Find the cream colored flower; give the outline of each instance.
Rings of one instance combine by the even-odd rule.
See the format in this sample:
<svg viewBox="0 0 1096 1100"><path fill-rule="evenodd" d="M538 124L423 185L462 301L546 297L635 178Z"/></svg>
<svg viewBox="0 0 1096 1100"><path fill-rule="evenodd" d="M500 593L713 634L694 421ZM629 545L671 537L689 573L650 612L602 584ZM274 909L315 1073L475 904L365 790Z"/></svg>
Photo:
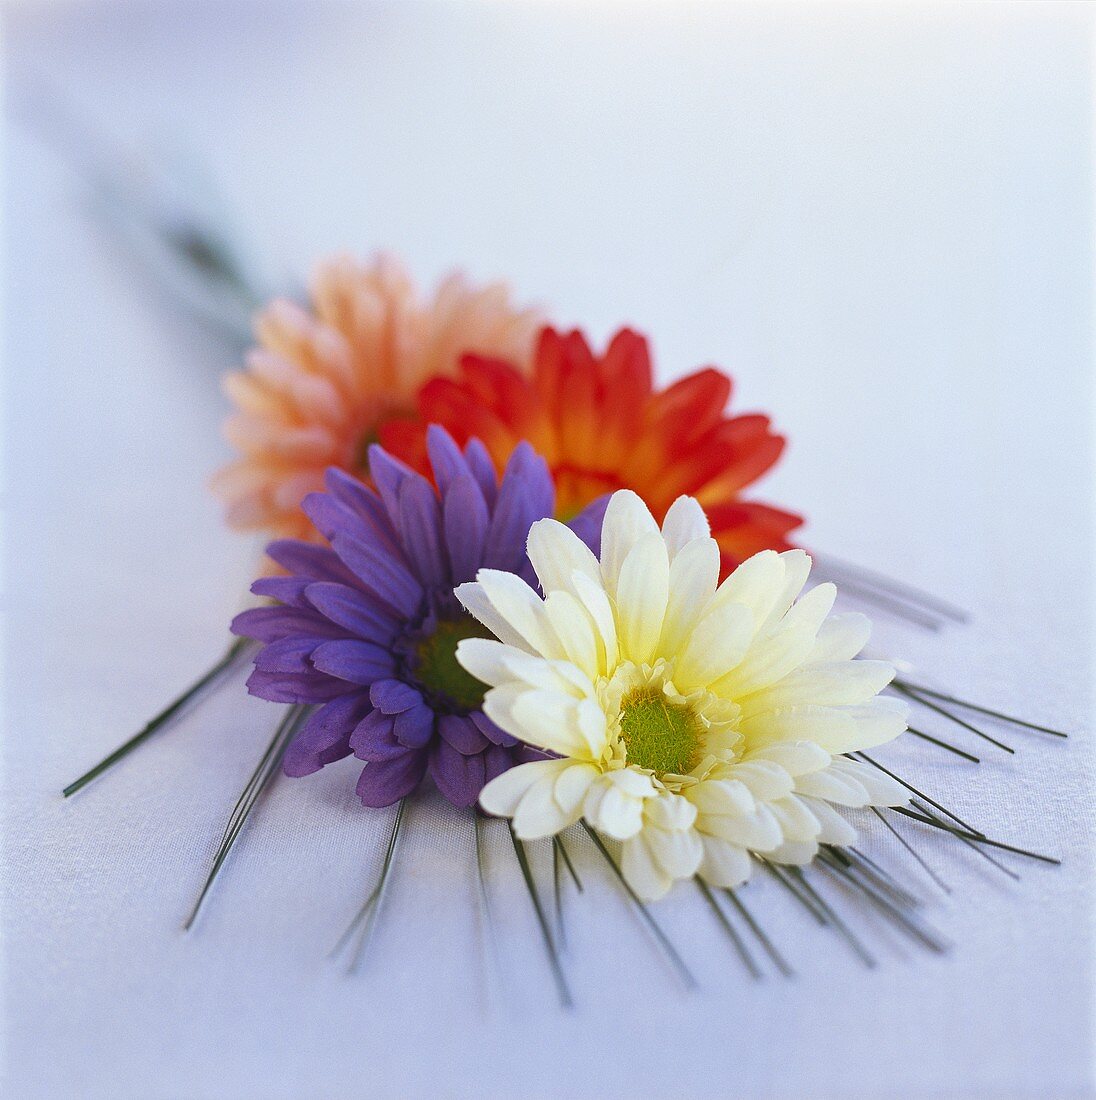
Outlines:
<svg viewBox="0 0 1096 1100"><path fill-rule="evenodd" d="M225 424L225 435L242 456L217 474L213 486L226 502L228 523L240 529L262 529L273 535L315 539L320 538L298 505L307 493L324 489L324 471L332 465L365 477L367 448L388 420L413 414L418 388L429 378L455 374L461 355L471 352L503 358L527 370L542 320L537 311L515 307L504 284L477 287L457 273L442 282L432 297L420 296L404 268L393 257L381 256L366 265L341 255L320 265L311 283L311 309L283 299L269 304L256 319L258 346L249 352L246 371L228 373L223 385L238 410Z"/></svg>
<svg viewBox="0 0 1096 1100"><path fill-rule="evenodd" d="M669 510L661 529L638 496L626 489L613 494L605 515L600 562L568 528L553 520L540 520L529 531L528 552L544 593L543 598L517 576L488 569L456 591L463 605L499 638L461 641L457 658L470 673L489 685L483 710L504 731L559 758L520 765L486 785L479 802L490 813L511 818L519 838L551 836L582 818L600 833L622 843L622 872L641 898L657 898L678 879L698 874L716 886L737 886L751 874L751 851L778 862L806 864L823 844L848 845L856 833L834 806L896 805L908 801L904 789L880 773L842 755L888 742L905 730L905 705L879 695L895 671L880 661L854 660L868 638L868 622L861 614L830 615L836 589L823 583L801 596L811 564L804 551L764 552L750 558L719 585L719 552L699 503L683 496Z"/></svg>

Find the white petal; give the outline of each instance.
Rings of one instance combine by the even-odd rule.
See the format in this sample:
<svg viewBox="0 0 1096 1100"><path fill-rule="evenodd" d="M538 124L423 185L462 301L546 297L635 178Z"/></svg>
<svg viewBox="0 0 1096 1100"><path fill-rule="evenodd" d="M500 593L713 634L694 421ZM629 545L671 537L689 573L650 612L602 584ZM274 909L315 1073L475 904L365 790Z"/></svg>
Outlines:
<svg viewBox="0 0 1096 1100"><path fill-rule="evenodd" d="M603 646L605 667L607 671L615 667L619 659L619 651L615 617L607 594L600 582L595 582L579 571L572 573L572 584L578 598L596 625Z"/></svg>
<svg viewBox="0 0 1096 1100"><path fill-rule="evenodd" d="M816 587L791 608L775 628L766 636L756 638L747 655L736 669L713 688L718 693L738 698L777 683L810 657L818 630L833 604L836 593L835 587L828 583Z"/></svg>
<svg viewBox="0 0 1096 1100"><path fill-rule="evenodd" d="M817 838L819 843L847 846L855 843L857 834L854 828L836 811L826 802L814 799L804 798L812 813L820 823L821 830Z"/></svg>
<svg viewBox="0 0 1096 1100"><path fill-rule="evenodd" d="M753 812L756 806L755 800L747 785L735 779L721 779L719 780L706 780L687 788L683 794L697 809L700 815L722 815L739 816Z"/></svg>
<svg viewBox="0 0 1096 1100"><path fill-rule="evenodd" d="M487 717L507 733L528 744L568 757L589 760L599 756L603 746L593 749L579 721L579 701L560 693L529 688L525 685L510 683L489 690L484 699L483 710Z"/></svg>
<svg viewBox="0 0 1096 1100"><path fill-rule="evenodd" d="M479 803L486 812L501 817L512 817L519 803L528 790L539 781L546 779L554 780L561 770L565 770L570 766L568 761L545 760L517 765L487 783L480 793Z"/></svg>
<svg viewBox="0 0 1096 1100"><path fill-rule="evenodd" d="M547 622L542 600L526 582L514 574L492 569L481 569L477 575L477 581L498 613L526 642L524 647L541 656L552 658L562 658L564 654Z"/></svg>
<svg viewBox="0 0 1096 1100"><path fill-rule="evenodd" d="M543 519L535 522L530 529L527 544L529 558L545 594L558 590L573 592L572 572L579 571L600 585L601 573L597 558L573 531L564 524L550 519Z"/></svg>
<svg viewBox="0 0 1096 1100"><path fill-rule="evenodd" d="M665 616L669 585L669 565L665 545L660 534L642 536L628 554L621 568L616 591L616 607L619 638L623 657L639 664L650 662L654 656Z"/></svg>
<svg viewBox="0 0 1096 1100"><path fill-rule="evenodd" d="M518 681L531 687L568 694L577 699L594 696L595 690L593 682L580 668L566 660L551 660L527 654L512 647L507 647L506 651L497 655L508 675L509 681Z"/></svg>
<svg viewBox="0 0 1096 1100"><path fill-rule="evenodd" d="M800 793L850 807L862 807L870 803L870 798L865 787L851 777L843 775L839 770L831 768L809 775L796 778L796 791Z"/></svg>
<svg viewBox="0 0 1096 1100"><path fill-rule="evenodd" d="M737 764L733 769L733 777L746 785L758 802L766 802L785 797L794 789L793 779L785 769L774 762L756 758Z"/></svg>
<svg viewBox="0 0 1096 1100"><path fill-rule="evenodd" d="M778 552L767 550L754 555L738 566L720 585L713 599L713 607L731 603L743 604L751 610L756 627L765 622L784 589L786 573L785 565Z"/></svg>
<svg viewBox="0 0 1096 1100"><path fill-rule="evenodd" d="M812 862L818 851L818 842L814 840L804 841L792 841L788 840L771 852L766 853L766 859L782 864L804 866Z"/></svg>
<svg viewBox="0 0 1096 1100"><path fill-rule="evenodd" d="M476 638L470 638L459 641L456 651L456 656L459 664L474 677L491 686L497 686L512 679L512 674L505 664L504 655L511 653L520 653L525 656L522 652L495 640Z"/></svg>
<svg viewBox="0 0 1096 1100"><path fill-rule="evenodd" d="M710 525L702 507L693 497L682 496L677 498L666 513L662 526L662 532L671 562L686 545L695 540L707 538L710 534Z"/></svg>
<svg viewBox="0 0 1096 1100"><path fill-rule="evenodd" d="M657 523L640 497L631 490L623 489L612 494L603 520L601 552L601 571L604 585L609 595L615 597L618 578L625 559L630 551L644 534L659 534Z"/></svg>
<svg viewBox="0 0 1096 1100"><path fill-rule="evenodd" d="M712 836L702 835L703 855L699 870L700 875L713 886L721 888L734 888L748 880L752 871L752 860L745 849Z"/></svg>
<svg viewBox="0 0 1096 1100"><path fill-rule="evenodd" d="M593 765L575 764L561 771L554 783L553 795L557 804L566 815L574 814L573 820L577 820L580 813L582 804L591 783L597 779L599 772Z"/></svg>
<svg viewBox="0 0 1096 1100"><path fill-rule="evenodd" d="M764 632L783 616L799 596L808 578L812 564L810 556L800 548L780 553L781 560L785 568L784 584L765 621L761 623L760 631Z"/></svg>
<svg viewBox="0 0 1096 1100"><path fill-rule="evenodd" d="M507 731L521 740L569 758L589 761L599 758L604 748L604 741L592 745L579 721L578 704L572 697L558 693L534 689L522 691L514 699L507 718L522 732ZM488 708L489 692L484 705L485 713L495 721Z"/></svg>
<svg viewBox="0 0 1096 1100"><path fill-rule="evenodd" d="M672 558L669 577L669 595L658 652L663 655L678 653L708 607L718 582L720 559L718 544L712 539L698 539L689 543Z"/></svg>
<svg viewBox="0 0 1096 1100"><path fill-rule="evenodd" d="M626 881L639 898L644 901L653 901L661 897L670 889L674 880L661 869L655 860L641 832L623 843L622 848L621 871Z"/></svg>
<svg viewBox="0 0 1096 1100"><path fill-rule="evenodd" d="M733 603L720 606L706 615L693 632L675 667L674 681L678 689L686 693L708 685L722 677L742 660L749 648L754 626L752 612L742 604Z"/></svg>
<svg viewBox="0 0 1096 1100"><path fill-rule="evenodd" d="M829 616L819 629L814 648L806 663L826 662L850 660L858 654L868 642L871 631L871 621L864 615L858 612L848 612Z"/></svg>
<svg viewBox="0 0 1096 1100"><path fill-rule="evenodd" d="M758 805L752 813L734 817L727 815L706 815L698 819L697 825L698 831L715 836L749 850L763 852L770 851L782 842L782 833L779 823L766 806Z"/></svg>
<svg viewBox="0 0 1096 1100"><path fill-rule="evenodd" d="M621 772L603 774L588 790L583 806L583 816L598 832L617 840L625 840L639 832L643 825L643 805L647 798L629 793L625 786L613 780ZM655 789L651 786L647 797L655 797Z"/></svg>
<svg viewBox="0 0 1096 1100"><path fill-rule="evenodd" d="M881 806L896 806L908 804L910 797L910 792L894 779L872 766L843 758L835 759L830 770L836 771L855 780L866 790L870 805Z"/></svg>
<svg viewBox="0 0 1096 1100"><path fill-rule="evenodd" d="M802 704L831 705L852 705L866 702L876 695L894 678L894 667L886 662L862 660L835 662L822 662L799 668L785 676L776 683L752 694L746 699L738 698L744 717L761 711Z"/></svg>
<svg viewBox="0 0 1096 1100"><path fill-rule="evenodd" d="M578 667L593 680L603 673L600 656L603 647L590 617L578 599L568 591L558 589L548 593L544 602L545 614L568 660Z"/></svg>
<svg viewBox="0 0 1096 1100"><path fill-rule="evenodd" d="M663 793L656 798L645 802L645 819L652 827L665 831L685 831L692 827L697 817L697 810L694 805L679 795Z"/></svg>
<svg viewBox="0 0 1096 1100"><path fill-rule="evenodd" d="M801 842L814 841L821 831L821 826L817 818L811 811L806 802L793 795L772 803L768 806L780 825L785 841Z"/></svg>
<svg viewBox="0 0 1096 1100"><path fill-rule="evenodd" d="M869 704L850 707L826 707L806 706L792 707L752 716L741 721L740 730L749 748L780 741L812 741L832 754L837 755L882 744L894 739L905 729L905 708L892 706L900 701L878 697Z"/></svg>
<svg viewBox="0 0 1096 1100"><path fill-rule="evenodd" d="M829 766L832 760L831 755L813 742L801 741L776 743L755 748L744 755L744 760L769 760L778 764L793 777L814 773Z"/></svg>
<svg viewBox="0 0 1096 1100"><path fill-rule="evenodd" d="M644 829L643 834L653 857L665 874L674 880L690 878L696 873L703 857L703 848L699 835L691 829L667 830L652 827Z"/></svg>
<svg viewBox="0 0 1096 1100"><path fill-rule="evenodd" d="M467 611L504 643L532 653L533 651L526 639L495 609L481 585L474 582L467 582L458 586L454 591L458 599Z"/></svg>
<svg viewBox="0 0 1096 1100"><path fill-rule="evenodd" d="M881 696L864 705L844 708L852 720L854 726L849 746L841 749L841 753L876 747L895 739L907 728L908 704L898 699Z"/></svg>
<svg viewBox="0 0 1096 1100"><path fill-rule="evenodd" d="M569 813L561 807L553 795L558 778L552 774L540 779L528 789L518 804L513 816L514 833L521 839L531 840L554 835L578 820L581 808L575 806Z"/></svg>

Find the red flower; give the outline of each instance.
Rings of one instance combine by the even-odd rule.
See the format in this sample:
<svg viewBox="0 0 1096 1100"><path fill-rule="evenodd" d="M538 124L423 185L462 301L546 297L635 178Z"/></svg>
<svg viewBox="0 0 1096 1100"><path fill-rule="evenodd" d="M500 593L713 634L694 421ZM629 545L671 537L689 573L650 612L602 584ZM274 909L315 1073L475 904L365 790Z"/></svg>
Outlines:
<svg viewBox="0 0 1096 1100"><path fill-rule="evenodd" d="M379 429L384 447L426 473L425 424L440 423L462 444L473 436L482 439L500 471L517 442L525 439L547 459L557 486L557 517L567 520L598 496L624 487L638 492L659 519L679 495L694 495L704 507L721 550L724 574L761 549L789 550L788 534L803 523L801 516L741 497L741 492L775 464L786 441L771 430L769 418L761 414L725 415L732 379L712 367L700 370L659 391L654 389L647 339L626 328L616 333L603 356L595 355L580 332L562 334L549 327L541 331L531 376L504 360L469 354L462 357L456 377L434 377L419 390L416 420L391 420Z"/></svg>

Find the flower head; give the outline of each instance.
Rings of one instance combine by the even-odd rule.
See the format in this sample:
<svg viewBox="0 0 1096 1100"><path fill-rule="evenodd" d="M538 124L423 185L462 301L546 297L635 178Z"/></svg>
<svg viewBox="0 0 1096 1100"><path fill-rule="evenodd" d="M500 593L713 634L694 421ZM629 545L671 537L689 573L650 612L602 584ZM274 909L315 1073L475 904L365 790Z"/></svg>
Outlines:
<svg viewBox="0 0 1096 1100"><path fill-rule="evenodd" d="M829 615L836 590L826 583L801 596L811 564L803 550L755 554L719 585L719 551L697 500L683 496L669 508L661 528L637 495L619 490L610 500L602 530L600 558L564 526L547 519L532 525L527 549L544 597L517 578L489 568L456 590L463 605L500 640L468 639L457 645L457 660L476 678L490 685L483 711L501 730L557 758L523 764L486 785L479 802L491 813L512 818L518 837L552 836L581 818L607 837L623 842L621 870L643 898L659 897L675 880L699 873L716 886L735 886L750 875L750 852L778 862L806 863L822 844L850 844L856 834L834 807L905 803L904 790L881 774L842 755L890 741L906 728L903 704L877 695L895 674L888 663L854 659L868 639L863 615Z"/></svg>
<svg viewBox="0 0 1096 1100"><path fill-rule="evenodd" d="M626 328L615 334L603 356L595 355L580 332L564 334L546 327L539 338L531 376L525 376L523 364L478 354L462 357L458 376L430 379L418 396L419 420L395 420L382 427L381 439L390 450L422 469L424 423L438 422L460 439L481 437L500 469L517 442L526 438L547 460L556 482L558 518L567 518L597 497L624 487L636 491L660 521L677 496L692 495L705 507L721 552L723 574L751 555L764 549L789 550L788 534L802 523L802 517L741 496L743 490L773 466L783 450L785 439L772 431L767 416L756 414L729 416L724 413L733 387L729 376L713 368L702 369L661 390L655 390L647 340Z"/></svg>
<svg viewBox="0 0 1096 1100"><path fill-rule="evenodd" d="M386 418L412 412L416 392L427 378L452 375L460 355L470 351L506 357L520 371L527 367L540 319L534 310L516 310L502 284L476 288L458 274L444 280L431 300L421 300L403 267L387 256L366 265L339 256L321 265L312 281L310 310L285 300L275 301L257 317L258 347L249 352L246 371L227 374L224 388L239 410L226 422L225 435L242 456L218 474L213 486L227 502L227 518L235 528L267 530L279 536L317 538L299 506L306 493L322 489L325 469L334 466L362 476L368 448Z"/></svg>
<svg viewBox="0 0 1096 1100"><path fill-rule="evenodd" d="M288 539L272 543L267 552L289 575L257 580L251 591L279 602L244 612L233 621L232 630L263 642L247 685L251 693L272 701L319 705L286 752L284 769L291 776L304 776L353 752L367 762L356 790L366 806L390 805L415 789L428 769L441 792L456 806L473 805L483 784L530 754L481 712L485 686L454 659L459 641L488 634L455 600L454 585L471 579L482 566L500 570L515 583L530 571L524 545L531 523L553 512L553 487L545 463L527 444L516 448L500 480L481 444L474 440L462 452L443 430L434 426L427 435L434 485L375 446L369 449L369 467L375 490L336 468L327 472L327 492L308 495L302 508L330 545ZM595 547L603 505L595 505L573 524Z"/></svg>

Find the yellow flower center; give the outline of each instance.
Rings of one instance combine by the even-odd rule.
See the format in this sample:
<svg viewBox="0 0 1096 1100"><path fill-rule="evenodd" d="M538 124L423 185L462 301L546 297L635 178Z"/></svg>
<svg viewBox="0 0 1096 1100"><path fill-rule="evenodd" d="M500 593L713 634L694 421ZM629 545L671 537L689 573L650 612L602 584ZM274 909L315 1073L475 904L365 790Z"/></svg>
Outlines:
<svg viewBox="0 0 1096 1100"><path fill-rule="evenodd" d="M691 708L682 704L669 702L663 692L654 687L644 687L631 692L621 701L620 731L626 750L627 763L661 774L687 775L700 761L703 744L701 723Z"/></svg>
<svg viewBox="0 0 1096 1100"><path fill-rule="evenodd" d="M455 655L458 643L463 639L477 637L490 638L494 636L469 615L462 615L459 619L439 621L434 633L420 642L416 650L417 662L414 673L421 685L432 695L459 710L470 711L481 707L487 686L467 672L458 662Z"/></svg>

